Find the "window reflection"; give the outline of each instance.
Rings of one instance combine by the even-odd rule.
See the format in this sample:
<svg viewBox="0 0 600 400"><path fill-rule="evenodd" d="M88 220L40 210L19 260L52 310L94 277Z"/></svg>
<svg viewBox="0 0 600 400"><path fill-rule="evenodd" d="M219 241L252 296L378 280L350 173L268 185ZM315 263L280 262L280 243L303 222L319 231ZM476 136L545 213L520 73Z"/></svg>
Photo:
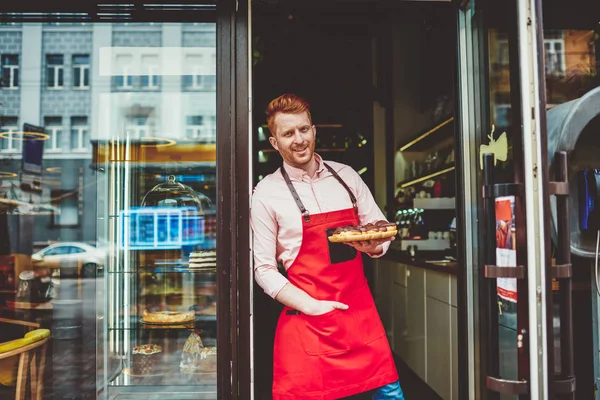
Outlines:
<svg viewBox="0 0 600 400"><path fill-rule="evenodd" d="M0 295L15 300L22 270L42 271L52 278L47 291L36 300L53 305L55 314L45 322L52 332L53 350L49 352L45 388L61 398L79 394L86 398L96 398L98 388L107 388L109 399L138 386L153 386L153 392L176 386L187 393L216 393L216 27L214 23L177 24L137 23L106 24L53 22L41 24L0 24L0 236L9 235L0 246ZM173 193L151 205L144 203L144 197L159 185L174 187L175 181L201 201L196 208L176 202L184 198ZM191 314L185 325L163 329L143 320L143 314L167 312ZM161 347L153 356L152 372L140 364L139 350L146 344ZM74 356L95 367L84 371L73 362ZM78 387L61 384L56 376L68 376ZM21 289L19 301L30 302L33 298ZM210 349L208 358L200 358L200 345Z"/></svg>

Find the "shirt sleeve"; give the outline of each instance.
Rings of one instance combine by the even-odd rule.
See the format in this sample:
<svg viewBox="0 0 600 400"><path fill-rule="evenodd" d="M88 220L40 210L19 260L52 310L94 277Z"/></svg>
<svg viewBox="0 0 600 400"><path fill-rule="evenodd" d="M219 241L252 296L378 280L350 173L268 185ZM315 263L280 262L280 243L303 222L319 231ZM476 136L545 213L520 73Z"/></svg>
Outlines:
<svg viewBox="0 0 600 400"><path fill-rule="evenodd" d="M371 192L358 173L355 172L352 168L348 167L348 168L354 176L354 189L356 194L359 211L359 223L362 225L380 220L387 220L387 219L377 204ZM375 254L367 253L366 254L373 258L378 258L386 254L391 243L388 241L382 245L383 251L380 253Z"/></svg>
<svg viewBox="0 0 600 400"><path fill-rule="evenodd" d="M273 213L263 201L255 195L252 196L251 207L250 220L253 236L254 274L257 283L265 292L274 299L280 291L289 281L278 271L276 257L276 244L278 227L276 219Z"/></svg>

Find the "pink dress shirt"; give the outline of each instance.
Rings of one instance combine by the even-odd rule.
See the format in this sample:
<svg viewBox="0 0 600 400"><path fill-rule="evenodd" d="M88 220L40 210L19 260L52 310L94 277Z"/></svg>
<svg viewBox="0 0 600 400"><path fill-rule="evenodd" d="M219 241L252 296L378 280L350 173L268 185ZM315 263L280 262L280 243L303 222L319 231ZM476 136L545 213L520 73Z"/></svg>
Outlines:
<svg viewBox="0 0 600 400"><path fill-rule="evenodd" d="M278 271L277 260L281 261L287 271L299 253L302 240L302 217L279 169L258 183L252 196L250 217L253 234L253 246L255 279L268 295L275 298L279 292L289 281ZM305 171L284 163L287 172L306 209L312 214L331 212L352 207L350 197L344 188L326 168L321 157L314 154L319 166L312 180ZM336 162L326 161L340 176L354 194L358 202L360 225L385 219L368 188L359 175L349 166ZM380 257L388 250L390 242L383 245L383 252L370 257Z"/></svg>

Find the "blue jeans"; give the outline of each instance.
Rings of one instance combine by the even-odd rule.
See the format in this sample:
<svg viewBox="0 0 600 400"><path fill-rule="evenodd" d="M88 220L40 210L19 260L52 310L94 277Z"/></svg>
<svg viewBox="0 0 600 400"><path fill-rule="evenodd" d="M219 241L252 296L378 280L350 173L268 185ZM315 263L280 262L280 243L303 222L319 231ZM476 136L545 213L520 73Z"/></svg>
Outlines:
<svg viewBox="0 0 600 400"><path fill-rule="evenodd" d="M386 400L388 399L392 400L404 400L403 392L400 386L399 381L388 384L375 390L373 394L373 400Z"/></svg>

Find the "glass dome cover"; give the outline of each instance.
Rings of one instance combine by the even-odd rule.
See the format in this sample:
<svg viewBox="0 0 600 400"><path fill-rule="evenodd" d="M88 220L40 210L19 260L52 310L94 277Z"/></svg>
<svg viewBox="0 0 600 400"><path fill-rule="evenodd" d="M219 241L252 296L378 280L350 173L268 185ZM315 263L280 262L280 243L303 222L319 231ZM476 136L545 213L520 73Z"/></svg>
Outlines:
<svg viewBox="0 0 600 400"><path fill-rule="evenodd" d="M179 182L177 182L175 176L171 175L167 177L167 181L154 186L143 198L141 204L142 207L192 207L197 209L200 215L204 214L205 210L211 208L211 202L209 198L203 194L195 191L190 187Z"/></svg>

